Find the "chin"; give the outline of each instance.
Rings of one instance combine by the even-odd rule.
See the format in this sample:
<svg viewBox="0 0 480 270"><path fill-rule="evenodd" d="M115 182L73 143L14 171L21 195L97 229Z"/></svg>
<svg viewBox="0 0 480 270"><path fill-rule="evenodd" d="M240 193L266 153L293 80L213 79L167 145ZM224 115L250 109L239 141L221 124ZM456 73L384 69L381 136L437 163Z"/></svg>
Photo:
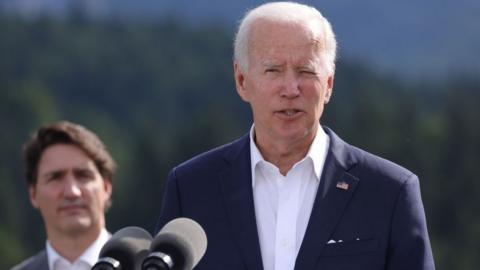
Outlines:
<svg viewBox="0 0 480 270"><path fill-rule="evenodd" d="M312 132L312 128L306 128L304 126L300 127L283 128L277 133L281 136L278 136L286 140L294 140L301 139L306 137Z"/></svg>
<svg viewBox="0 0 480 270"><path fill-rule="evenodd" d="M70 234L81 234L87 231L91 228L93 224L90 218L76 218L78 219L65 221L63 225L65 231L69 233Z"/></svg>

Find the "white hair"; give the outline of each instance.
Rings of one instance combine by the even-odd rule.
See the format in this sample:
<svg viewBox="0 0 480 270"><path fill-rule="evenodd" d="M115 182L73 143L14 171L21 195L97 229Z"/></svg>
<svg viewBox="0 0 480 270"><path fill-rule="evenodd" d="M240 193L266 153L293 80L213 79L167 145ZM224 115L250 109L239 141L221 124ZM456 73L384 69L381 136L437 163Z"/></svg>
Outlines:
<svg viewBox="0 0 480 270"><path fill-rule="evenodd" d="M314 33L320 34L324 44L322 49L326 62L328 71L333 72L336 55L336 40L330 23L316 8L306 5L293 2L271 2L259 6L247 12L241 21L237 32L235 36L234 45L234 60L242 70L246 71L248 67L248 50L249 38L254 22L260 19L264 19L282 22L301 24L311 28Z"/></svg>

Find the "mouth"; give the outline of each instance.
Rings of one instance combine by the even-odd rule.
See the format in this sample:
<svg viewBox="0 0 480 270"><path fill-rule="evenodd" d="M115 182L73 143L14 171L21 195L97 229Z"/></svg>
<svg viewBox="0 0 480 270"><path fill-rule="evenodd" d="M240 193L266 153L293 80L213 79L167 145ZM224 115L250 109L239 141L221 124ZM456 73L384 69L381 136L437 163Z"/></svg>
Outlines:
<svg viewBox="0 0 480 270"><path fill-rule="evenodd" d="M58 211L61 212L66 212L66 213L82 211L86 209L86 206L84 205L77 204L74 204L70 205L64 205L58 208Z"/></svg>
<svg viewBox="0 0 480 270"><path fill-rule="evenodd" d="M281 117L286 118L293 118L297 117L302 114L303 114L303 111L298 109L286 109L282 110L274 111L276 112L274 113Z"/></svg>

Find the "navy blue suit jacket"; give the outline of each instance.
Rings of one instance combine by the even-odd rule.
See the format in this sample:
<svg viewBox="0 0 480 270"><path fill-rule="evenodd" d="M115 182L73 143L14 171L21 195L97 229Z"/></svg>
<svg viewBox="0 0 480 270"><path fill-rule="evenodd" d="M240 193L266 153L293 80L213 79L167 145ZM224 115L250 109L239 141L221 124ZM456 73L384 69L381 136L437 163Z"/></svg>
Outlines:
<svg viewBox="0 0 480 270"><path fill-rule="evenodd" d="M434 266L417 176L404 168L354 147L341 140L332 130L323 127L330 138L330 145L310 219L295 265L295 270L381 270L433 270ZM178 217L188 217L198 222L205 230L208 240L208 245L206 253L195 269L200 270L263 270L255 217L252 186L249 138L248 134L238 140L202 154L174 168L170 173L166 187L162 210L157 227L157 231L169 221ZM339 182L345 182L344 188L336 187ZM326 244L333 239L336 243Z"/></svg>

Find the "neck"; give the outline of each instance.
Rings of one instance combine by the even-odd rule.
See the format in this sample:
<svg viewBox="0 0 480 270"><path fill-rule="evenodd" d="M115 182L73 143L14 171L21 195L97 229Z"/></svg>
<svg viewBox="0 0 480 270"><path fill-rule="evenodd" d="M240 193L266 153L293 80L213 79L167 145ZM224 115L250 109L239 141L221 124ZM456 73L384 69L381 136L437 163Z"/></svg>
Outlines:
<svg viewBox="0 0 480 270"><path fill-rule="evenodd" d="M279 168L281 174L285 176L292 167L306 156L311 145L315 137L316 132L311 132L313 133L301 139L284 141L274 140L265 139L260 136L256 136L255 141L258 148L265 160L273 164Z"/></svg>
<svg viewBox="0 0 480 270"><path fill-rule="evenodd" d="M56 252L69 261L73 262L81 256L85 251L99 236L103 228L97 228L93 229L91 228L87 230L80 232L75 232L67 233L63 232L47 233L50 245L54 248Z"/></svg>

